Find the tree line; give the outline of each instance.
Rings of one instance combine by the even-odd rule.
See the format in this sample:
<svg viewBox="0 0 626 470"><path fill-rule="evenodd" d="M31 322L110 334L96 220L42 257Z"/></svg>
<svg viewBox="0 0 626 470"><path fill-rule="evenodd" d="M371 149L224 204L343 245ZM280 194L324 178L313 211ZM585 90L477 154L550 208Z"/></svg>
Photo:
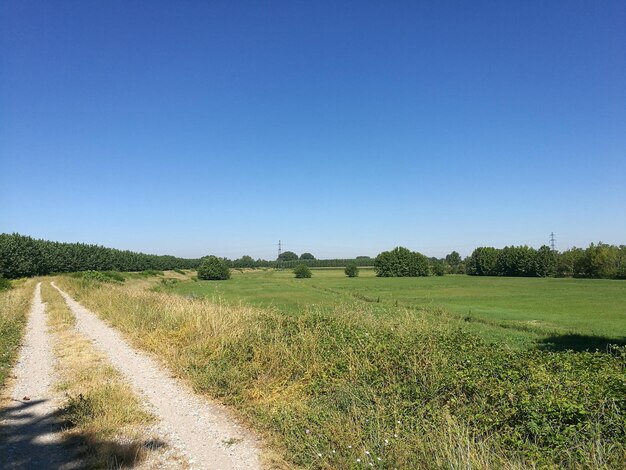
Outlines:
<svg viewBox="0 0 626 470"><path fill-rule="evenodd" d="M470 275L485 276L551 277L601 278L614 279L626 279L626 245L617 246L601 243L596 244L592 243L588 248L572 248L562 252L553 251L548 246L543 246L538 249L526 246L510 246L499 249L491 247L478 247L465 261L465 272Z"/></svg>
<svg viewBox="0 0 626 470"><path fill-rule="evenodd" d="M429 258L422 254L400 247L381 253L375 258L360 255L354 259L317 259L308 252L299 256L291 252L286 252L277 260L254 259L247 255L235 260L220 258L228 268L277 268L292 269L301 264L311 267L345 267L351 263L359 267L374 267L378 276L418 276L452 274L466 274L480 276L567 277L626 279L626 245L617 246L602 243L592 244L587 248L572 248L563 252L554 251L545 245L537 249L526 246L510 246L498 249L493 247L479 247L468 257L464 259L455 250L444 258ZM53 242L15 234L0 234L0 276L10 279L61 272L98 271L131 271L185 269L196 269L206 257L195 259L180 258L166 255L154 255L110 248L90 244Z"/></svg>
<svg viewBox="0 0 626 470"><path fill-rule="evenodd" d="M165 255L154 255L103 247L103 246L79 243L69 243L55 242L38 239L14 233L15 234L0 234L0 276L11 279L61 272L74 272L91 270L102 271L142 271L147 270L196 269L200 263L200 259L188 259Z"/></svg>

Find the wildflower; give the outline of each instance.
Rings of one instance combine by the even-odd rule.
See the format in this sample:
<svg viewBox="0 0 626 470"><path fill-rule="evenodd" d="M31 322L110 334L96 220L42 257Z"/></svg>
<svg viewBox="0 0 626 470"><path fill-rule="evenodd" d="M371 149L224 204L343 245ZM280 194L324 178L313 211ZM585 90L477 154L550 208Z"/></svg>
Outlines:
<svg viewBox="0 0 626 470"><path fill-rule="evenodd" d="M382 461L382 460L379 456L377 459L378 461Z"/></svg>
<svg viewBox="0 0 626 470"><path fill-rule="evenodd" d="M389 440L387 439L384 440L386 446L387 445L389 444Z"/></svg>
<svg viewBox="0 0 626 470"><path fill-rule="evenodd" d="M348 445L348 448L350 449L353 447L350 445Z"/></svg>
<svg viewBox="0 0 626 470"><path fill-rule="evenodd" d="M366 455L370 455L370 452L366 450L365 453Z"/></svg>
<svg viewBox="0 0 626 470"><path fill-rule="evenodd" d="M306 429L305 432L306 434L310 434L310 430L308 429Z"/></svg>
<svg viewBox="0 0 626 470"><path fill-rule="evenodd" d="M394 438L398 438L398 434L394 434Z"/></svg>
<svg viewBox="0 0 626 470"><path fill-rule="evenodd" d="M358 457L356 460L357 463L360 463L361 461L360 457L359 459Z"/></svg>
<svg viewBox="0 0 626 470"><path fill-rule="evenodd" d="M322 457L322 454L320 453L317 454L318 457Z"/></svg>

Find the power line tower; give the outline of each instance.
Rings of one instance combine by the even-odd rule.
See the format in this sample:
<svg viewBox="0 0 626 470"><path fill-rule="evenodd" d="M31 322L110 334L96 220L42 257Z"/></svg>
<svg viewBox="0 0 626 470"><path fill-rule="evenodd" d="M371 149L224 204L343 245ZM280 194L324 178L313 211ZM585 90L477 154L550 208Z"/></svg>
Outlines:
<svg viewBox="0 0 626 470"><path fill-rule="evenodd" d="M280 258L281 252L282 254L282 249L281 240L279 240L278 245L278 255L277 259Z"/></svg>
<svg viewBox="0 0 626 470"><path fill-rule="evenodd" d="M556 251L555 246L555 236L554 232L551 232L550 237L550 247L552 251Z"/></svg>

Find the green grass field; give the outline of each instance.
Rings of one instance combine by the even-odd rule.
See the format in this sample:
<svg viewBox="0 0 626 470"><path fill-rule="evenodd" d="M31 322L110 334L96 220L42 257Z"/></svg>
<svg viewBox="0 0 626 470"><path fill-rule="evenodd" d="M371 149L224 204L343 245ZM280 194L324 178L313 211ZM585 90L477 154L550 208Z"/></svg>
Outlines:
<svg viewBox="0 0 626 470"><path fill-rule="evenodd" d="M295 279L290 271L261 270L241 272L234 270L232 280L225 282L203 281L187 281L176 284L172 291L185 296L202 296L221 299L229 303L242 303L265 307L273 307L284 313L294 313L311 306L318 308L332 308L339 303L352 302L364 302L377 305L381 312L408 308L435 315L442 310L474 325L470 327L490 339L508 341L511 345L524 346L540 345L557 349L570 348L574 349L601 348L608 342L626 344L626 282L617 280L534 278L510 278L455 276L416 278L377 278L372 269L361 269L359 278L347 278L341 269L316 269L311 279Z"/></svg>

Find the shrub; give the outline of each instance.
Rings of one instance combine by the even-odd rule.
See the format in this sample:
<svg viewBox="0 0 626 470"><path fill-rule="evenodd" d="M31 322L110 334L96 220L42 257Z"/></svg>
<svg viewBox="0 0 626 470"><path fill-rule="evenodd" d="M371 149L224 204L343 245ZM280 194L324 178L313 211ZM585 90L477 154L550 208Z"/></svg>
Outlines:
<svg viewBox="0 0 626 470"><path fill-rule="evenodd" d="M11 289L11 282L7 279L0 275L0 291Z"/></svg>
<svg viewBox="0 0 626 470"><path fill-rule="evenodd" d="M230 270L224 261L214 256L210 256L204 259L198 269L198 279L203 280L225 280L230 279Z"/></svg>
<svg viewBox="0 0 626 470"><path fill-rule="evenodd" d="M346 276L351 277L358 277L359 273L358 267L357 267L356 263L352 262L347 264L344 271Z"/></svg>
<svg viewBox="0 0 626 470"><path fill-rule="evenodd" d="M307 265L303 264L299 264L293 271L294 273L296 278L310 278L312 277L312 273L310 269Z"/></svg>
<svg viewBox="0 0 626 470"><path fill-rule="evenodd" d="M315 260L315 256L310 253L306 252L300 255L300 260Z"/></svg>
<svg viewBox="0 0 626 470"><path fill-rule="evenodd" d="M428 259L420 253L411 251L403 247L398 247L392 250L380 253L375 260L375 265L376 275L380 277L405 277L428 276L429 272L429 266Z"/></svg>

